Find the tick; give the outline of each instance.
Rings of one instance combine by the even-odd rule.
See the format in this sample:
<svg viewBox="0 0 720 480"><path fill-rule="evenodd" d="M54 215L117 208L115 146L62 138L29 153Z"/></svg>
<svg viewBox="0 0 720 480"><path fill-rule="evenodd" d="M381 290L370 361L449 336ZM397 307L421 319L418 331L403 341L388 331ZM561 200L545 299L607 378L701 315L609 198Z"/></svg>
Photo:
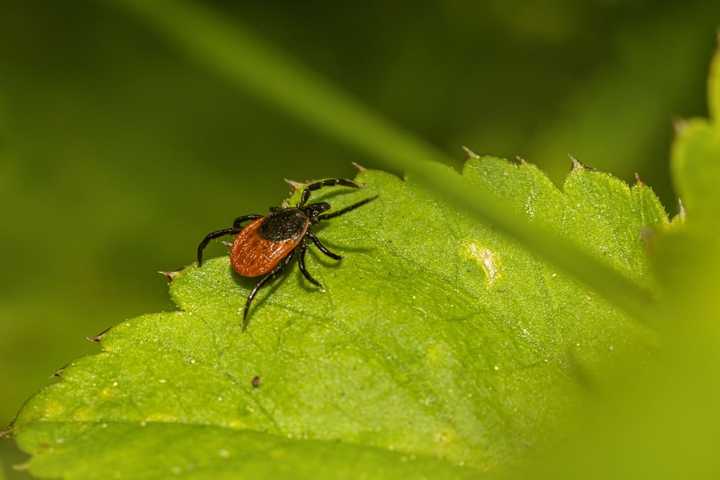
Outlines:
<svg viewBox="0 0 720 480"><path fill-rule="evenodd" d="M297 205L289 208L271 207L268 215L251 214L238 217L233 223L232 227L211 232L205 236L198 246L197 251L198 266L202 266L204 250L211 240L228 235L236 235L230 250L230 259L233 270L240 276L259 279L247 298L243 314L243 331L247 326L247 319L251 304L260 288L282 273L292 260L297 257L300 271L310 283L322 288L321 284L307 271L305 261L308 246L311 242L324 254L335 260L342 260L341 256L330 251L312 231L312 227L319 223L345 214L375 200L377 196L367 198L334 212L326 213L331 207L327 202L308 203L312 192L324 187L337 185L354 188L361 188L358 184L348 179L334 178L311 183L304 187Z"/></svg>

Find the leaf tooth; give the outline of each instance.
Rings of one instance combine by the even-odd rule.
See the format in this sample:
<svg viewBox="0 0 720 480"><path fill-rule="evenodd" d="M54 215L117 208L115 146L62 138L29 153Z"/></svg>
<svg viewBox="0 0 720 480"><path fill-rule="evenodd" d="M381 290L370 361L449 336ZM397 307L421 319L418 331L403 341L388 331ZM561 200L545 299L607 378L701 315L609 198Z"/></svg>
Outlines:
<svg viewBox="0 0 720 480"><path fill-rule="evenodd" d="M305 187L305 183L292 180L285 178L284 180L291 188L291 194L293 194L299 190L300 190Z"/></svg>
<svg viewBox="0 0 720 480"><path fill-rule="evenodd" d="M2 430L0 430L0 439L9 437L14 433L14 429L15 427L14 422L11 422L7 427Z"/></svg>
<svg viewBox="0 0 720 480"><path fill-rule="evenodd" d="M519 155L515 155L514 159L517 164L522 165L527 165L528 163L525 158Z"/></svg>
<svg viewBox="0 0 720 480"><path fill-rule="evenodd" d="M354 162L351 162L354 168L360 173L362 173L368 170L367 168L363 166L358 163L353 161Z"/></svg>
<svg viewBox="0 0 720 480"><path fill-rule="evenodd" d="M644 226L640 231L640 238L642 242L645 249L646 253L651 254L654 250L654 246L656 239L657 235L657 231L652 227Z"/></svg>
<svg viewBox="0 0 720 480"><path fill-rule="evenodd" d="M461 146L461 147L464 152L466 156L466 160L477 159L481 158L480 157L479 155L466 146Z"/></svg>
<svg viewBox="0 0 720 480"><path fill-rule="evenodd" d="M640 173L635 172L634 175L636 185L641 187L646 185L645 183L641 178L639 174Z"/></svg>
<svg viewBox="0 0 720 480"><path fill-rule="evenodd" d="M686 220L686 209L683 202L681 198L678 198L678 212L676 216L678 219L680 223L684 223Z"/></svg>
<svg viewBox="0 0 720 480"><path fill-rule="evenodd" d="M100 343L102 339L113 327L112 326L105 329L99 333L93 336L89 336L85 339L92 343Z"/></svg>
<svg viewBox="0 0 720 480"><path fill-rule="evenodd" d="M179 275L180 274L180 270L175 270L177 271L158 271L157 273L161 275L166 279L168 283L172 283Z"/></svg>
<svg viewBox="0 0 720 480"><path fill-rule="evenodd" d="M688 125L689 123L686 119L680 118L675 118L672 123L674 132L676 136L680 136Z"/></svg>
<svg viewBox="0 0 720 480"><path fill-rule="evenodd" d="M571 154L568 154L568 157L571 161L571 171L580 171L584 170L591 171L596 171L596 169L586 164L581 162L575 157Z"/></svg>

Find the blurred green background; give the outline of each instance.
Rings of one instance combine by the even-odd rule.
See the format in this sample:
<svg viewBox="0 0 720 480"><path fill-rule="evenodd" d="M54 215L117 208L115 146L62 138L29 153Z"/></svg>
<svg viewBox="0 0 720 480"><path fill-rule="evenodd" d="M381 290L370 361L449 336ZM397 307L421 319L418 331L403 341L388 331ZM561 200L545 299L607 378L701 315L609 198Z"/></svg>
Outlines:
<svg viewBox="0 0 720 480"><path fill-rule="evenodd" d="M0 0L0 205L3 221L0 240L4 262L0 282L0 424L9 423L25 398L47 383L55 370L76 357L97 351L84 337L143 312L171 309L163 279L155 271L176 269L192 261L196 243L207 231L224 226L239 213L262 212L281 201L288 191L282 177L298 180L352 174L351 160L372 166L372 162L238 91L179 54L152 31L103 1ZM658 192L671 214L676 210L667 161L673 119L704 114L706 73L720 17L720 3L704 1L547 1L327 2L284 1L204 2L247 25L275 45L321 73L382 114L462 160L460 146L511 158L517 155L541 166L559 183L569 168L568 155L630 181L636 172ZM0 442L0 469L24 461L8 440Z"/></svg>

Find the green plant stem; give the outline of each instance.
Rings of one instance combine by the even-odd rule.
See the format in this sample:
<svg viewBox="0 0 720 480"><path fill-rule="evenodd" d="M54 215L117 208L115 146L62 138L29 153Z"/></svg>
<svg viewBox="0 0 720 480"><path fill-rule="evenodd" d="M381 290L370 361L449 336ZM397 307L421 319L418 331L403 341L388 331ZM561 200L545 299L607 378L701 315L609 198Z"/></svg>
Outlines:
<svg viewBox="0 0 720 480"><path fill-rule="evenodd" d="M180 0L111 0L115 4L124 8L167 37L168 41L186 52L192 59L230 81L234 85L271 103L321 132L378 159L389 168L404 171L423 184L446 197L457 206L471 212L479 220L514 238L525 247L589 287L637 319L649 321L652 300L650 294L611 268L591 256L582 249L539 225L527 222L523 214L505 206L491 192L468 188L459 174L444 165L453 161L440 151L393 125L303 66L271 48L241 25L228 21L203 5Z"/></svg>

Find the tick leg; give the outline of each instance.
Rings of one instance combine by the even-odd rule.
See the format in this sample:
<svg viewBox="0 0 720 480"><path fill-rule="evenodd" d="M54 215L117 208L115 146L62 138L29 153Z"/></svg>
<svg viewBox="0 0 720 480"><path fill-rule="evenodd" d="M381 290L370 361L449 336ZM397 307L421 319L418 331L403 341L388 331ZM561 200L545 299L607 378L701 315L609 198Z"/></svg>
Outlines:
<svg viewBox="0 0 720 480"><path fill-rule="evenodd" d="M315 191L327 186L333 186L340 185L353 188L360 188L361 186L352 180L339 178L334 178L330 179L327 179L312 183L306 186L303 190L300 201L298 203L297 207L303 207L309 199L312 191Z"/></svg>
<svg viewBox="0 0 720 480"><path fill-rule="evenodd" d="M301 272L308 281L313 284L319 287L319 288L323 288L321 284L315 279L312 276L307 270L305 262L305 258L307 250L307 246L304 244L300 247L299 254L299 268Z"/></svg>
<svg viewBox="0 0 720 480"><path fill-rule="evenodd" d="M365 199L332 213L319 215L317 218L319 220L326 220L337 217L349 212L362 206L378 198L377 194L376 196Z"/></svg>
<svg viewBox="0 0 720 480"><path fill-rule="evenodd" d="M233 223L233 227L237 229L240 229L243 223L249 220L253 220L264 217L262 216L264 215L254 214L248 214L250 215L246 215L236 218Z"/></svg>
<svg viewBox="0 0 720 480"><path fill-rule="evenodd" d="M255 214L251 214L236 218L233 223L233 227L214 231L208 234L199 244L197 250L197 258L198 266L201 266L203 261L203 252L211 240L227 235L236 234L240 232L242 228L242 223L254 219L261 218L263 215Z"/></svg>
<svg viewBox="0 0 720 480"><path fill-rule="evenodd" d="M256 284L248 296L245 305L243 315L243 323L242 330L245 331L248 324L247 319L251 304L260 288L282 272L292 259L294 255L294 252L288 255L284 260L270 272L261 278Z"/></svg>
<svg viewBox="0 0 720 480"><path fill-rule="evenodd" d="M310 232L307 232L306 236L311 239L320 251L327 256L336 260L341 260L343 257L330 251L328 248L323 245L317 236Z"/></svg>
<svg viewBox="0 0 720 480"><path fill-rule="evenodd" d="M205 236L198 246L197 251L197 257L198 267L202 266L203 258L203 252L211 240L221 237L226 235L237 234L240 230L234 227L211 232Z"/></svg>

